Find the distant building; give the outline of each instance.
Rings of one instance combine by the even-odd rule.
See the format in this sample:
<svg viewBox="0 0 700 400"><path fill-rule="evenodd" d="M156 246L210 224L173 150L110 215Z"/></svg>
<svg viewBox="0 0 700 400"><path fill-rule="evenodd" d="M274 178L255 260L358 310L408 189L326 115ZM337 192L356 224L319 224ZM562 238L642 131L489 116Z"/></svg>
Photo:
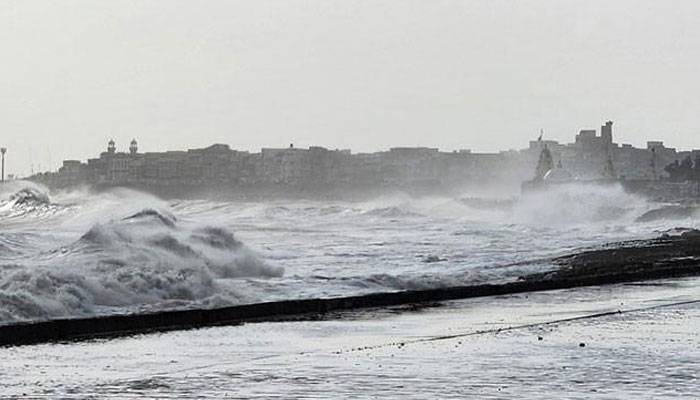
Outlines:
<svg viewBox="0 0 700 400"><path fill-rule="evenodd" d="M503 151L498 153L479 153L466 150L443 152L436 148L422 147L394 147L387 151L354 154L348 150L331 150L318 146L303 148L294 147L264 148L258 153L234 150L225 144L214 144L208 147L183 151L140 152L135 138L129 143L128 152L119 152L114 140L110 139L105 152L84 162L66 159L58 172L37 174L31 178L58 187L81 185L114 186L122 185L143 188L244 188L249 191L264 188L288 188L314 191L337 187L372 188L458 188L471 185L506 183L518 184L531 179L543 149L547 148L554 167L542 172L541 179L551 170L549 179L593 180L600 179L644 180L668 179L670 170L676 174L674 179L680 179L678 171L686 170L681 161L694 158L697 154L665 147L662 141L649 141L646 148L636 148L628 144L617 145L614 141L612 120L600 127L600 136L595 130L585 129L576 134L573 143L563 144L553 140L531 140L527 149Z"/></svg>

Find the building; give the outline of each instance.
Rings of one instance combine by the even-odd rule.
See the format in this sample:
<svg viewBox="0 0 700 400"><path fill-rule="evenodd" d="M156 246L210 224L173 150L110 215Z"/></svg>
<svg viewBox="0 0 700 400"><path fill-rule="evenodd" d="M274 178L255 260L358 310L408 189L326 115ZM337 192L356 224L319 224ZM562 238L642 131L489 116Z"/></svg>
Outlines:
<svg viewBox="0 0 700 400"><path fill-rule="evenodd" d="M565 144L540 138L529 142L528 148L491 153L478 153L467 150L445 152L430 147L394 147L387 151L354 154L347 150L331 150L317 145L304 149L295 147L263 148L258 154L235 150L224 144L214 144L206 148L159 152L139 152L138 142L134 139L129 144L128 151L120 152L114 140L108 142L106 151L84 163L77 160L66 160L58 172L37 174L32 179L57 187L82 185L105 186L132 186L157 191L163 188L181 188L185 190L195 190L208 187L217 190L235 189L241 191L272 190L285 189L315 192L337 188L373 188L409 190L422 188L449 189L498 184L516 186L524 181L531 180L540 155L545 147L551 152L552 163L560 169L556 176L567 176L574 180L618 179L631 181L668 179L675 162L681 170L681 161L697 153L679 152L658 141L648 141L646 148L636 148L628 144L619 145L613 141L613 121L607 121L599 130L583 129L574 136L574 143Z"/></svg>

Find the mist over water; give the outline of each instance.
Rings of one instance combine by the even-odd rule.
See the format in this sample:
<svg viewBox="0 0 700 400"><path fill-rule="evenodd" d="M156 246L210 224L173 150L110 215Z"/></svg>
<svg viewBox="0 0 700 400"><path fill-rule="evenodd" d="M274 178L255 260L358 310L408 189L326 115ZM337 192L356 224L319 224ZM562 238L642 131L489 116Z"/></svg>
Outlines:
<svg viewBox="0 0 700 400"><path fill-rule="evenodd" d="M518 279L521 274L553 268L545 259L580 248L618 240L655 236L661 231L679 226L697 226L695 218L637 223L636 218L659 206L624 192L619 186L563 185L546 192L528 194L521 197L483 198L466 193L456 197L413 197L397 194L362 202L296 200L260 202L166 201L132 190L116 189L98 194L85 190L49 194L44 188L22 181L0 186L0 324L26 320L197 307L213 307L272 300L335 296Z"/></svg>

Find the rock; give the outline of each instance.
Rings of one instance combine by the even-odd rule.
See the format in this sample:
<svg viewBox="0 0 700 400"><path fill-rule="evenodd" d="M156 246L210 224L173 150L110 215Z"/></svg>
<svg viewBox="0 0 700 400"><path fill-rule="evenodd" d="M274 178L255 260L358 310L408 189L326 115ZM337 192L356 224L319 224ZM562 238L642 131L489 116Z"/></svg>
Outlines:
<svg viewBox="0 0 700 400"><path fill-rule="evenodd" d="M626 276L628 281L657 279L673 277L700 275L700 231L694 229L681 232L677 235L661 236L657 239L635 240L611 244L601 248L581 251L573 254L555 258L550 261L559 268L553 271L532 274L524 276L521 280L530 282L568 280L580 282L593 279L602 283L613 282L621 276Z"/></svg>
<svg viewBox="0 0 700 400"><path fill-rule="evenodd" d="M700 238L700 230L695 229L691 229L681 233L680 237L682 238L689 239L696 239Z"/></svg>
<svg viewBox="0 0 700 400"><path fill-rule="evenodd" d="M684 219L692 217L699 209L696 207L673 205L671 206L666 206L648 211L636 219L636 222L647 222L665 219Z"/></svg>

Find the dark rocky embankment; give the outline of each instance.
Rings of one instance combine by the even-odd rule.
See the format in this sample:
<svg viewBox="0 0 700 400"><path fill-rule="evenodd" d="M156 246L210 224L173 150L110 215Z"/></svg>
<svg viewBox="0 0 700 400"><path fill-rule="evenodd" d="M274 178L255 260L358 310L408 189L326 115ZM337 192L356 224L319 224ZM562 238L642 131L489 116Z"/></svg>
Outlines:
<svg viewBox="0 0 700 400"><path fill-rule="evenodd" d="M591 278L603 278L608 277L611 281L622 280L626 277L636 277L641 280L690 275L700 275L700 230L686 230L681 233L672 235L664 234L658 238L647 240L639 240L609 244L605 248L584 251L574 254L553 259L552 262L560 268L548 273L533 274L520 278L527 282L536 282L546 280L585 280Z"/></svg>
<svg viewBox="0 0 700 400"><path fill-rule="evenodd" d="M677 220L691 218L696 216L700 216L700 206L682 205L669 205L648 211L636 219L636 222L645 222L663 220Z"/></svg>
<svg viewBox="0 0 700 400"><path fill-rule="evenodd" d="M433 304L442 301L537 291L551 290L700 275L700 231L690 230L675 236L664 235L656 239L624 242L553 259L553 265L560 267L552 272L524 276L519 281L501 284L486 284L411 291L372 294L368 295L326 299L290 300L228 307L216 309L200 309L162 312L149 314L123 315L70 319L64 319L0 326L0 345L15 345L110 336L262 321L316 319L335 312L407 305Z"/></svg>

